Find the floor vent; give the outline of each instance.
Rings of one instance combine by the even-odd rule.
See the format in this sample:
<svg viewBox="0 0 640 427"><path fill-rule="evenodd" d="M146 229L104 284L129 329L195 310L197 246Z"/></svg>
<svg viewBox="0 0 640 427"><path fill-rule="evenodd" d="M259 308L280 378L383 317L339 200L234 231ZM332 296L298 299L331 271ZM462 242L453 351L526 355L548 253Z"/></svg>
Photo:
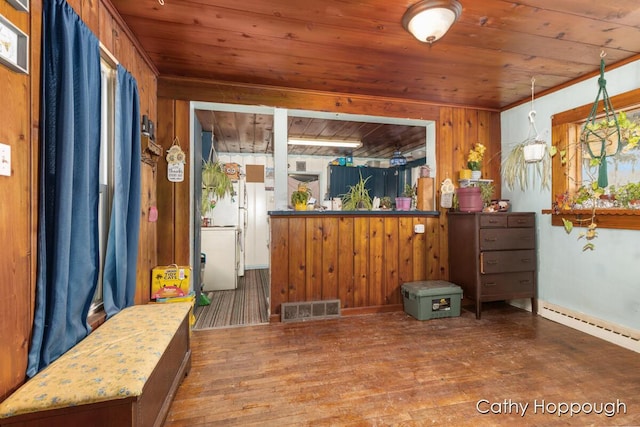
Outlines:
<svg viewBox="0 0 640 427"><path fill-rule="evenodd" d="M629 328L589 316L583 313L578 312L540 300L538 314L544 317L594 336L631 350L640 353L640 331Z"/></svg>
<svg viewBox="0 0 640 427"><path fill-rule="evenodd" d="M316 320L340 317L340 300L321 300L323 301L300 302L283 303L281 306L281 322L290 322Z"/></svg>

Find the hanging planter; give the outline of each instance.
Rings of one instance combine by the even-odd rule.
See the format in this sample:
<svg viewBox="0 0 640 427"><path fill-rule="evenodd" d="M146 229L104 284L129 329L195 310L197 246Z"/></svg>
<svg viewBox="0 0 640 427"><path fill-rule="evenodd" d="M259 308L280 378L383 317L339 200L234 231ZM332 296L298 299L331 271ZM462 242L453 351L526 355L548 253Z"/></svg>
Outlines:
<svg viewBox="0 0 640 427"><path fill-rule="evenodd" d="M546 147L546 143L543 141L534 141L523 146L523 150L524 160L527 163L533 163L540 162L543 158L545 153Z"/></svg>
<svg viewBox="0 0 640 427"><path fill-rule="evenodd" d="M580 141L583 145L586 156L592 159L592 163L598 164L598 186L604 188L608 186L607 165L606 157L614 155L620 151L621 145L621 135L619 123L606 88L606 82L604 75L605 62L604 61L605 53L601 52L600 76L598 80L599 89L590 113L583 127L580 137ZM598 113L599 100L602 95L602 108L604 111L604 116Z"/></svg>
<svg viewBox="0 0 640 427"><path fill-rule="evenodd" d="M531 109L528 115L529 125L529 134L525 140L513 146L504 160L502 164L502 175L508 188L513 189L518 185L523 191L527 189L531 179L540 178L540 183L543 188L548 188L551 174L551 163L550 158L552 154L553 148L549 149L545 140L538 133L535 123L534 96L535 78L531 79Z"/></svg>

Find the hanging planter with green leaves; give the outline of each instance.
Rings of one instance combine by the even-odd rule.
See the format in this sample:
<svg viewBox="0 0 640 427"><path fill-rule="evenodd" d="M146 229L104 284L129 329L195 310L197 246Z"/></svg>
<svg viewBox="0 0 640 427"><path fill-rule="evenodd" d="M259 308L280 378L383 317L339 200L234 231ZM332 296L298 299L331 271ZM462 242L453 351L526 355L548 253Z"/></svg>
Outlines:
<svg viewBox="0 0 640 427"><path fill-rule="evenodd" d="M607 165L606 157L615 155L619 152L622 146L621 141L621 133L618 118L615 112L606 88L606 81L604 77L605 61L604 63L605 52L601 53L600 76L598 80L599 89L590 113L582 129L580 136L580 141L583 145L584 150L586 155L591 159L590 164L598 167L598 186L604 188L608 186ZM604 116L599 115L600 97L602 96L602 108L604 112Z"/></svg>
<svg viewBox="0 0 640 427"><path fill-rule="evenodd" d="M201 173L202 179L201 208L201 215L205 217L215 206L217 201L228 195L233 197L234 193L233 184L230 177L226 173L224 166L217 158L213 144L214 144L213 131L210 152L207 160L203 161Z"/></svg>

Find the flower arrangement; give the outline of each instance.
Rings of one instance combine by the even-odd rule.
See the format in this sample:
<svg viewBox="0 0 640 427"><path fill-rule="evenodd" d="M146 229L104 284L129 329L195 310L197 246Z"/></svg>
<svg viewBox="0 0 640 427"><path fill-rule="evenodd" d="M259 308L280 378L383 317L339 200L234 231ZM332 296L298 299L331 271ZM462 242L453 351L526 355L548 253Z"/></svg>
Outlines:
<svg viewBox="0 0 640 427"><path fill-rule="evenodd" d="M481 168L481 164L486 148L482 143L476 143L473 148L469 152L467 159L467 167L473 171L479 171Z"/></svg>

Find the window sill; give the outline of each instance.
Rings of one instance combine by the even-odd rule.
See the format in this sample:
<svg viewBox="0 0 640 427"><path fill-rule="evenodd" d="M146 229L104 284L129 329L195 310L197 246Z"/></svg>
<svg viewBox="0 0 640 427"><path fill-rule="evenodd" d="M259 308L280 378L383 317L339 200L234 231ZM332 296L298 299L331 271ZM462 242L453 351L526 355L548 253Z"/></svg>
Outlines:
<svg viewBox="0 0 640 427"><path fill-rule="evenodd" d="M92 331L99 327L101 325L106 321L106 313L103 308L89 315L88 319L88 323L91 328Z"/></svg>
<svg viewBox="0 0 640 427"><path fill-rule="evenodd" d="M599 208L596 210L595 221L599 228L626 229L631 230L640 230L640 209L615 209ZM562 218L572 221L575 226L582 226L581 221L584 221L584 225L588 225L586 220L590 220L592 213L592 209L561 210L558 214L549 209L542 210L542 214L551 214L552 225L557 226L563 226Z"/></svg>

